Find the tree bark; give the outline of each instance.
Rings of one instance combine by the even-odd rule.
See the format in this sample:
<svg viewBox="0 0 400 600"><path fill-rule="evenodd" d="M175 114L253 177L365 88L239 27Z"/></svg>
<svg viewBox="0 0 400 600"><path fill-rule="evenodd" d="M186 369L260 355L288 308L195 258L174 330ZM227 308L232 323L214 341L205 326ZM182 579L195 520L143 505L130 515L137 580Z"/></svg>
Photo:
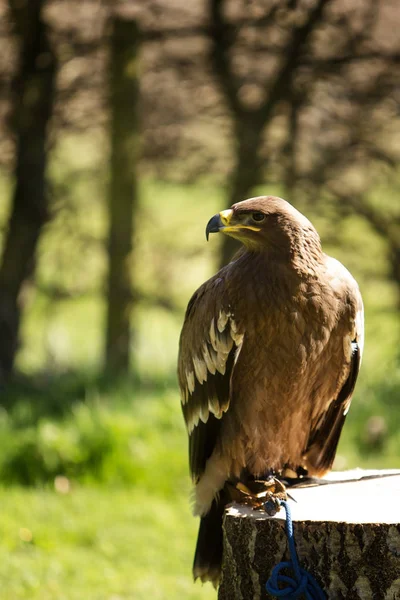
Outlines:
<svg viewBox="0 0 400 600"><path fill-rule="evenodd" d="M259 151L262 139L262 130L255 128L251 118L249 119L243 118L235 124L237 147L235 167L230 179L228 199L228 207L249 197L254 186L261 181L262 162L260 161ZM238 241L228 236L224 236L221 248L220 261L220 268L228 263L240 245Z"/></svg>
<svg viewBox="0 0 400 600"><path fill-rule="evenodd" d="M397 238L397 243L392 240L389 243L389 255L391 271L391 278L395 283L397 287L397 307L400 311L400 244Z"/></svg>
<svg viewBox="0 0 400 600"><path fill-rule="evenodd" d="M0 382L5 382L11 375L18 346L19 330L23 301L21 292L24 284L34 274L36 249L41 231L49 216L49 202L45 177L47 158L47 128L53 109L56 66L56 59L48 38L46 25L42 19L43 0L10 1L10 6L14 20L15 29L20 40L19 68L14 81L14 110L11 123L16 139L15 184L11 212L0 269Z"/></svg>
<svg viewBox="0 0 400 600"><path fill-rule="evenodd" d="M128 372L130 362L131 334L130 323L133 293L132 288L132 257L133 251L134 217L137 207L137 188L136 167L138 147L138 131L137 108L139 91L138 74L138 31L136 22L124 20L117 17L113 19L113 29L111 39L110 77L111 137L111 178L108 207L109 213L109 228L108 247L109 259L105 367L110 372L119 374Z"/></svg>
<svg viewBox="0 0 400 600"><path fill-rule="evenodd" d="M309 571L316 579L328 598L338 600L394 600L400 597L400 521L396 499L400 492L400 470L397 475L352 483L345 483L301 489L291 489L290 493L298 503L290 502L294 527L294 537L301 567ZM219 600L265 600L272 597L265 591L265 584L269 578L273 567L281 561L289 560L284 518L281 512L272 518L260 511L253 511L242 505L235 505L227 512L224 522L224 551L221 583L218 596Z"/></svg>

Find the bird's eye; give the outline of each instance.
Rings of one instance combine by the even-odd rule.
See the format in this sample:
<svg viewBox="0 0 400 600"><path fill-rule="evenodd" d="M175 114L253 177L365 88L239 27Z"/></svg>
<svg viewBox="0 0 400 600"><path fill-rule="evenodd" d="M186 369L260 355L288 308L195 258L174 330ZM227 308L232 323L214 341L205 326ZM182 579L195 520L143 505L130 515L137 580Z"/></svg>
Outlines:
<svg viewBox="0 0 400 600"><path fill-rule="evenodd" d="M266 215L260 212L253 212L251 216L254 221L259 222L263 221Z"/></svg>

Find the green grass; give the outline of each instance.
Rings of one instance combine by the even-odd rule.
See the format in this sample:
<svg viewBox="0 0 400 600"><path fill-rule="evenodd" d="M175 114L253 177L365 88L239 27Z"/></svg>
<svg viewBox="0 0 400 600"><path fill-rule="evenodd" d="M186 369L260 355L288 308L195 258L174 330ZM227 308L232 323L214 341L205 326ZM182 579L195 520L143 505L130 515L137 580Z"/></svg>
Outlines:
<svg viewBox="0 0 400 600"><path fill-rule="evenodd" d="M191 599L206 600L216 597L212 587L192 584L191 567L197 531L197 521L190 513L190 486L186 462L186 438L176 392L135 393L133 400L127 398L128 387L121 386L113 392L89 390L74 404L66 391L63 398L71 407L53 407L54 417L39 416L42 410L40 406L27 410L22 397L15 396L14 408L8 411L9 436L1 436L1 480L20 478L24 483L38 484L36 488L4 487L0 490L0 567L1 597L17 599L108 599ZM70 488L66 494L55 491L60 475ZM51 394L47 393L47 402L51 404Z"/></svg>
<svg viewBox="0 0 400 600"><path fill-rule="evenodd" d="M204 600L216 598L212 588L194 585L190 578L192 546L195 535L196 523L189 513L185 491L172 502L157 496L156 483L151 494L138 489L73 488L69 494L62 495L50 490L26 490L15 488L0 490L1 513L0 518L0 577L2 598L38 600L116 600L121 599L144 600L190 599Z"/></svg>

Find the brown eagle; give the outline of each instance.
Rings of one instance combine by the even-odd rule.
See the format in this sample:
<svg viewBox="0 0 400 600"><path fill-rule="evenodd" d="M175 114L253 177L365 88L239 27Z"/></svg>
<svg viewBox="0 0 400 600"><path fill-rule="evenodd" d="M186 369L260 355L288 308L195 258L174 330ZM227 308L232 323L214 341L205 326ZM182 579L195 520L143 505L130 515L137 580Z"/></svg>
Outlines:
<svg viewBox="0 0 400 600"><path fill-rule="evenodd" d="M240 202L212 217L205 233L223 232L241 241L243 246L230 263L202 285L193 295L188 305L180 340L178 373L183 412L189 436L189 462L194 485L194 513L201 518L193 569L193 577L218 584L222 557L222 520L224 508L229 501L226 485L274 476L284 476L286 471L320 477L331 468L359 370L363 345L363 304L357 283L342 264L323 253L318 233L308 219L282 198L269 196L253 198Z"/></svg>

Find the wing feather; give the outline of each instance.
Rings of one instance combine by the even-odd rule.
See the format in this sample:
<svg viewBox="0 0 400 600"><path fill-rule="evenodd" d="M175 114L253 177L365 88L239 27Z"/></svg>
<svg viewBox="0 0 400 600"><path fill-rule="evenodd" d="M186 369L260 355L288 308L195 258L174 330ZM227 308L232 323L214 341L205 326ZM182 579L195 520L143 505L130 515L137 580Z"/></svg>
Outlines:
<svg viewBox="0 0 400 600"><path fill-rule="evenodd" d="M192 477L196 482L203 472L207 459L211 456L217 440L223 415L229 408L231 395L230 384L233 368L243 340L243 334L235 321L229 302L225 282L220 273L198 289L189 302L181 335L178 364L178 376L181 392L182 408L189 436L189 460Z"/></svg>
<svg viewBox="0 0 400 600"><path fill-rule="evenodd" d="M328 409L319 420L315 427L311 431L307 447L305 453L307 457L307 461L312 467L314 472L321 475L331 469L335 456L340 436L350 405L361 363L363 349L364 333L363 311L361 297L360 298L361 306L356 316L355 323L355 336L351 344L351 354L349 371L348 375L341 388L336 399L330 404Z"/></svg>

